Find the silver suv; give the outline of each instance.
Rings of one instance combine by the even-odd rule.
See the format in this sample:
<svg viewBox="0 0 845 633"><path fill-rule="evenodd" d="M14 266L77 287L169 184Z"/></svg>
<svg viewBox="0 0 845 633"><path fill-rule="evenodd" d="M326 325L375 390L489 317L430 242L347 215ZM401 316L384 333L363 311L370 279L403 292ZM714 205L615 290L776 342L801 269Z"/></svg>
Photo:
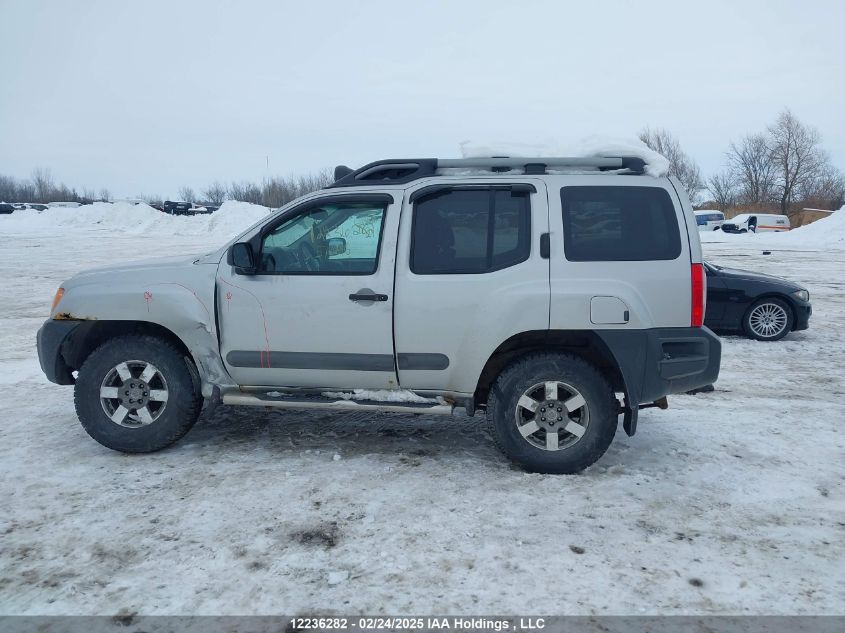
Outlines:
<svg viewBox="0 0 845 633"><path fill-rule="evenodd" d="M198 419L203 402L266 407L371 410L448 415L461 406L470 416L485 410L493 437L506 455L531 471L574 474L599 459L613 439L621 415L625 432L633 436L640 407L666 404L665 396L710 384L718 377L721 343L702 323L705 309L705 279L695 216L678 181L645 175L641 158L600 158L517 158L381 160L354 171L339 166L333 185L288 204L213 253L181 259L156 260L84 272L66 282L58 292L50 317L38 333L38 351L43 372L56 384L75 384L76 413L87 432L104 446L126 452L156 451L180 439Z"/></svg>

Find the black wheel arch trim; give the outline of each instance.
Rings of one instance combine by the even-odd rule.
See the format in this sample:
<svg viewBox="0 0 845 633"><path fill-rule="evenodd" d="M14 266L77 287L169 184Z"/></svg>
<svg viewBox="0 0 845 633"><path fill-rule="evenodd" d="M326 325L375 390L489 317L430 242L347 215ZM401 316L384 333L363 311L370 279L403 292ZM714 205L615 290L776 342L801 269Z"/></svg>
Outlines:
<svg viewBox="0 0 845 633"><path fill-rule="evenodd" d="M616 361L623 376L631 403L638 404L653 402L669 394L682 393L714 383L718 379L721 357L721 341L708 327L677 327L636 330L596 330L597 334L605 343Z"/></svg>
<svg viewBox="0 0 845 633"><path fill-rule="evenodd" d="M37 332L37 349L40 365L47 379L54 383L62 385L70 385L75 383L71 368L66 361L62 349L75 336L80 336L80 327L86 322L71 320L50 320L46 321Z"/></svg>
<svg viewBox="0 0 845 633"><path fill-rule="evenodd" d="M80 367L89 354L108 339L127 334L146 334L159 337L173 343L193 364L198 362L182 339L172 331L157 323L145 321L104 320L92 319L47 319L39 330L37 336L37 348L40 365L49 381L62 385L76 384L72 372ZM201 373L200 367L196 370Z"/></svg>

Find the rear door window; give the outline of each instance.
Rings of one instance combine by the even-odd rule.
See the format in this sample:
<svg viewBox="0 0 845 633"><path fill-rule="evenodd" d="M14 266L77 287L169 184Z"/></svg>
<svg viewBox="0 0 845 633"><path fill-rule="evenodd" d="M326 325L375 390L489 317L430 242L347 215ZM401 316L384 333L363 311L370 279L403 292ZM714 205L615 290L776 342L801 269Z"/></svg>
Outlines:
<svg viewBox="0 0 845 633"><path fill-rule="evenodd" d="M445 189L421 198L414 204L410 269L416 274L481 274L513 266L528 259L530 252L530 204L528 191L473 187L468 189Z"/></svg>
<svg viewBox="0 0 845 633"><path fill-rule="evenodd" d="M565 258L570 261L640 261L677 259L681 252L680 234L674 205L667 191L659 187L623 186L573 186L561 188L563 216Z"/></svg>

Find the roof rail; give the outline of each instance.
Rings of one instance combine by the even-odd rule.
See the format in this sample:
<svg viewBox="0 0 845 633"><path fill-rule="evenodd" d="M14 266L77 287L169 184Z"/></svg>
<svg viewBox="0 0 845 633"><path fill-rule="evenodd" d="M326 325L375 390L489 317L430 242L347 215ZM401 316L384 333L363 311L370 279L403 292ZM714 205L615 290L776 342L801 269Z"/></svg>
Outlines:
<svg viewBox="0 0 845 633"><path fill-rule="evenodd" d="M645 160L637 157L479 157L477 158L445 159L425 158L419 159L389 159L372 162L354 171L344 166L338 166L335 170L336 181L327 187L363 186L378 183L404 184L418 179L435 175L438 169L481 169L496 172L505 172L521 168L525 174L546 174L548 169L586 168L602 171L620 171L627 174L643 174L645 167Z"/></svg>

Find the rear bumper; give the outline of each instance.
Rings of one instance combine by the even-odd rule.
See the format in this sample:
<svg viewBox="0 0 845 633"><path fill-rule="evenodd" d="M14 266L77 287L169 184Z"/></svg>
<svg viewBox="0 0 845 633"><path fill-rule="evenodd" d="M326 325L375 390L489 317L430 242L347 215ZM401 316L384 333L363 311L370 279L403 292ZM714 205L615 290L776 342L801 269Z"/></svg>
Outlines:
<svg viewBox="0 0 845 633"><path fill-rule="evenodd" d="M696 328L658 328L643 330L602 330L597 332L608 347L616 360L625 382L627 395L631 404L649 403L669 394L682 393L714 383L718 378L721 356L721 341L708 327Z"/></svg>
<svg viewBox="0 0 845 633"><path fill-rule="evenodd" d="M43 372L50 381L61 385L69 385L75 382L71 369L66 363L62 353L62 347L77 328L81 325L81 321L61 320L51 320L46 321L39 330L37 334L37 349L40 364Z"/></svg>

